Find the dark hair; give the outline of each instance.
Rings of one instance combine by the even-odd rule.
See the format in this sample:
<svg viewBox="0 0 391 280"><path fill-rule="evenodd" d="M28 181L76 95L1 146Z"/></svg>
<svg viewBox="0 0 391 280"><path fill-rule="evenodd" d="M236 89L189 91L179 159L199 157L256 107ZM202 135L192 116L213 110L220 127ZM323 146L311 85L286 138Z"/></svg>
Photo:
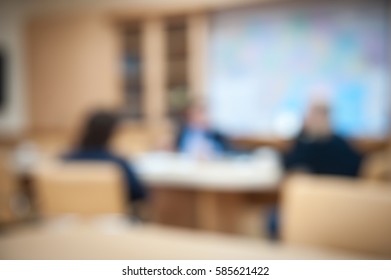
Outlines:
<svg viewBox="0 0 391 280"><path fill-rule="evenodd" d="M110 112L104 111L97 111L90 116L85 125L81 139L79 143L79 149L83 150L100 149L105 149L117 125L119 120L118 116Z"/></svg>

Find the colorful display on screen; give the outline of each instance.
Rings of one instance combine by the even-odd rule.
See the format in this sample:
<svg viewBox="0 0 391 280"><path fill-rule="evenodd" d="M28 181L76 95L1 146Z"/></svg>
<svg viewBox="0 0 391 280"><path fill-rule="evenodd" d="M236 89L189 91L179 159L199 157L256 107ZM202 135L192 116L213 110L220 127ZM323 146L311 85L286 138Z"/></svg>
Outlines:
<svg viewBox="0 0 391 280"><path fill-rule="evenodd" d="M286 4L275 6L262 6L216 13L212 16L209 51L209 71L208 92L211 116L214 123L223 132L233 135L262 135L284 137L292 137L300 130L303 117L310 102L315 98L323 98L332 105L332 124L338 133L352 137L367 137L374 138L383 137L389 132L390 122L389 106L390 104L388 58L389 51L386 1L307 1L301 4Z"/></svg>

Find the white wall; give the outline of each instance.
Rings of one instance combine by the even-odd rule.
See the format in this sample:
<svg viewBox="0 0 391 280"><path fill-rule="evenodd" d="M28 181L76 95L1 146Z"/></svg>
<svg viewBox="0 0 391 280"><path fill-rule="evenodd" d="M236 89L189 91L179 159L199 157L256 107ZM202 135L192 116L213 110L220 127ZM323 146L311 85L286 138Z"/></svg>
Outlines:
<svg viewBox="0 0 391 280"><path fill-rule="evenodd" d="M21 11L17 12L15 8L3 9L0 8L0 48L4 50L6 55L6 87L5 106L0 112L0 136L4 137L13 137L22 133L26 125L25 94L24 90L23 45L23 17Z"/></svg>

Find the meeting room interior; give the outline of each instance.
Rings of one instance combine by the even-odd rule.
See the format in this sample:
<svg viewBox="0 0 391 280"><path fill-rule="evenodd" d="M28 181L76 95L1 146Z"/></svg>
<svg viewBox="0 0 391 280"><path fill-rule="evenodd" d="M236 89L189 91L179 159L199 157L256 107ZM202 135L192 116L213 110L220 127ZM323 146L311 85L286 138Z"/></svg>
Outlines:
<svg viewBox="0 0 391 280"><path fill-rule="evenodd" d="M391 259L391 93L390 89L391 61L391 7L388 0L336 0L322 1L300 0L67 0L46 1L0 0L0 259L330 259Z"/></svg>

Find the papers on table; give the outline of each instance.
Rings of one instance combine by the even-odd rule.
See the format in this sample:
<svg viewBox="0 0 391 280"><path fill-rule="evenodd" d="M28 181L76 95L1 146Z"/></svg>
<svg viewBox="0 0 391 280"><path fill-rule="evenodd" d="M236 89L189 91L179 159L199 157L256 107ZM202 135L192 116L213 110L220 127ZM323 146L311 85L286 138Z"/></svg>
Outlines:
<svg viewBox="0 0 391 280"><path fill-rule="evenodd" d="M251 156L241 156L205 161L198 161L179 154L163 152L145 154L132 161L132 163L143 179L149 183L154 183L154 186L173 185L181 185L184 187L193 187L217 190L221 189L225 191L228 189L233 191L246 189L251 190L258 190L273 189L278 183L282 175L282 170L277 153L267 150L262 150Z"/></svg>

